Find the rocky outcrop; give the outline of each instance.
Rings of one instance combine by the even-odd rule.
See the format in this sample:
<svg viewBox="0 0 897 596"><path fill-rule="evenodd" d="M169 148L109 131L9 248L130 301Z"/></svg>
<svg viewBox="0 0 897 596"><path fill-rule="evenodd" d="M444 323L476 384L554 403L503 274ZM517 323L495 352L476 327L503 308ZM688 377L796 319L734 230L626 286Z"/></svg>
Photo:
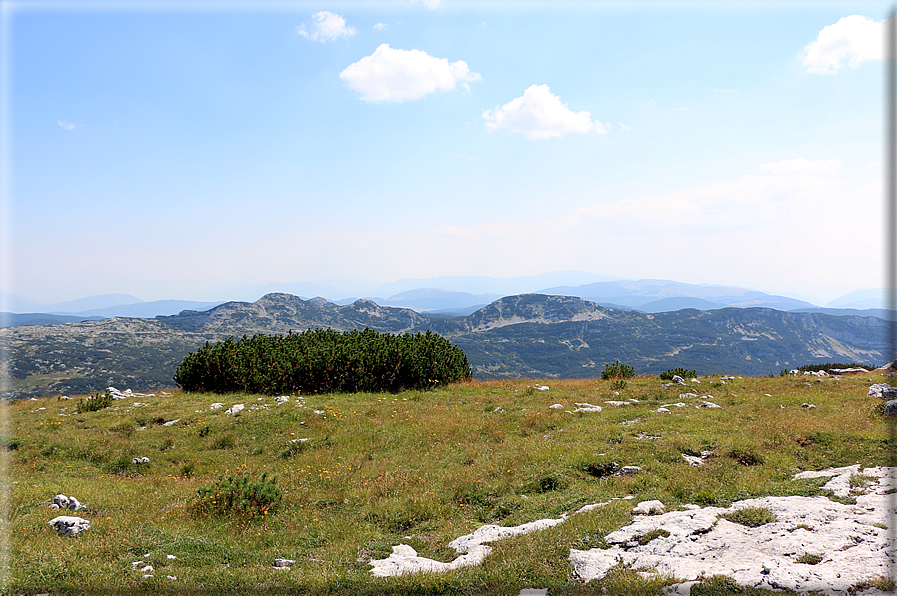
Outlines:
<svg viewBox="0 0 897 596"><path fill-rule="evenodd" d="M609 549L571 550L569 558L577 575L586 581L603 577L609 570L620 564L646 569L683 580L697 580L700 576L726 575L741 585L772 590L790 589L802 593L817 592L833 596L846 596L851 588L861 582L888 575L889 566L897 561L897 548L887 532L889 491L896 486L894 468L869 468L861 473L872 481L865 489L867 493L856 496L857 505L847 505L821 497L767 497L740 501L727 508L686 506L686 510L636 518L631 524L606 536L605 540L613 546ZM795 479L823 476L835 476L825 487L844 497L851 491L851 477L860 473L859 465L842 468L797 474ZM766 509L774 515L776 521L751 528L726 519L724 515L751 508Z"/></svg>

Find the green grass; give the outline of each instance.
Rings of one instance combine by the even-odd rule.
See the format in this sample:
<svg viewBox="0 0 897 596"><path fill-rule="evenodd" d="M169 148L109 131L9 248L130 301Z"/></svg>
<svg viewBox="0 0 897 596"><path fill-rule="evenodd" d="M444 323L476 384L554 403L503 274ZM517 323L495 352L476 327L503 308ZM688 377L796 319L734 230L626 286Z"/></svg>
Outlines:
<svg viewBox="0 0 897 596"><path fill-rule="evenodd" d="M584 505L633 494L637 500L660 499L669 511L688 503L723 506L747 497L818 494L826 479L790 480L799 471L854 464L887 465L889 429L872 412L879 399L866 397L866 376L816 384L790 378L743 378L711 390L721 409L672 408L670 415L653 412L663 404L679 401L680 387L665 388L657 377L629 378L625 395L640 402L619 409L602 403L614 399L610 380L533 380L478 382L397 394L316 394L305 396L307 407L297 407L295 398L277 407L272 397L175 393L170 396L122 400L96 412L75 412L77 400L20 401L1 406L8 422L2 443L12 480L7 512L12 564L3 592L73 594L113 590L152 593L169 591L328 593L515 593L525 587L551 588L551 595L596 593L604 586L609 594L656 594L675 578L646 578L625 567L586 585L573 578L569 550L604 547L603 536L629 523L633 501L617 501L544 531L493 543L494 553L480 566L445 573L377 579L370 577L368 559L388 557L394 544L409 543L422 556L448 561L458 555L445 544L487 522L509 526L573 512ZM210 515L198 506L200 488L213 486L225 474L257 481L266 474L283 494L278 507L263 515ZM76 538L58 538L46 522L58 515L44 503L60 493L77 497L88 509L78 514L91 520L92 528ZM557 402L572 411L574 401L605 405L603 413L571 414L547 408ZM747 593L715 578L693 594ZM680 455L710 450L715 454L700 468L691 467ZM130 564L140 559L155 565L155 578L145 579ZM631 477L607 473L614 463L643 468ZM274 558L296 559L289 572L273 569ZM222 413L236 402L247 406L238 417ZM549 384L550 392L531 391L534 384ZM151 463L135 465L131 459L146 456ZM225 408L209 411L212 402L225 402ZM800 408L805 400L818 408Z"/></svg>

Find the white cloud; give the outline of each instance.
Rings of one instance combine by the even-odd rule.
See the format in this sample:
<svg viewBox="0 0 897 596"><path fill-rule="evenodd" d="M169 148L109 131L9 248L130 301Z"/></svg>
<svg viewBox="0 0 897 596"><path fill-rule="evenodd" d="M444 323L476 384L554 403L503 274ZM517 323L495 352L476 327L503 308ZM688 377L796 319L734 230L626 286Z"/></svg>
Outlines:
<svg viewBox="0 0 897 596"><path fill-rule="evenodd" d="M388 28L388 24L387 24L379 22L372 27L375 29L379 31L380 31L384 30Z"/></svg>
<svg viewBox="0 0 897 596"><path fill-rule="evenodd" d="M806 222L828 209L834 209L844 199L839 190L843 183L838 177L841 170L840 159L814 160L799 158L764 164L738 179L705 183L686 190L655 196L626 199L613 203L603 203L580 209L577 213L574 224L628 230L638 234L652 234L658 230L737 229L753 228L801 220Z"/></svg>
<svg viewBox="0 0 897 596"><path fill-rule="evenodd" d="M350 65L339 74L340 78L346 81L350 88L362 94L361 100L372 102L386 101L397 102L418 99L436 91L446 91L454 89L459 82L468 90L467 82L481 80L481 75L470 71L465 61L449 63L448 59L429 56L426 52L414 49L410 50L393 49L387 44L381 44L374 53Z"/></svg>
<svg viewBox="0 0 897 596"><path fill-rule="evenodd" d="M621 127L623 131L628 131L633 130L633 128L624 124L623 123L618 121L618 123Z"/></svg>
<svg viewBox="0 0 897 596"><path fill-rule="evenodd" d="M432 9L436 9L440 4L440 0L411 0L414 2L418 2L424 4L427 8Z"/></svg>
<svg viewBox="0 0 897 596"><path fill-rule="evenodd" d="M523 96L514 99L502 106L482 112L487 131L505 129L511 132L521 132L526 134L529 139L542 139L561 136L568 133L582 133L592 131L602 134L607 132L604 126L598 121L593 122L589 111L573 112L555 95L551 93L548 85L533 85L526 89Z"/></svg>
<svg viewBox="0 0 897 596"><path fill-rule="evenodd" d="M801 53L802 62L809 72L819 74L834 74L843 67L845 60L851 69L855 69L863 62L881 59L883 52L883 37L885 21L878 22L861 15L852 15L841 19L835 24L826 26L819 33L817 39L806 46Z"/></svg>
<svg viewBox="0 0 897 596"><path fill-rule="evenodd" d="M58 125L64 129L68 131L72 131L76 128L77 124L73 123L69 123L61 120L58 120Z"/></svg>
<svg viewBox="0 0 897 596"><path fill-rule="evenodd" d="M353 36L357 31L354 27L348 26L344 18L336 14L325 11L321 11L311 15L315 22L313 25L314 30L309 34L304 23L295 29L302 36L312 41L325 42L334 40L341 37L348 38Z"/></svg>

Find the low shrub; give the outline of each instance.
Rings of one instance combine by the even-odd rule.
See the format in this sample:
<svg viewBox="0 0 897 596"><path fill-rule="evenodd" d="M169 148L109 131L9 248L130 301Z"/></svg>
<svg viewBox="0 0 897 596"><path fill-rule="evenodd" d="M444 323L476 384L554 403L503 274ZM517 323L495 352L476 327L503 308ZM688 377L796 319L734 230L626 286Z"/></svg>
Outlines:
<svg viewBox="0 0 897 596"><path fill-rule="evenodd" d="M88 397L84 400L79 400L75 411L80 414L80 413L96 411L109 407L112 403L113 399L111 394L107 392L99 393L100 392Z"/></svg>
<svg viewBox="0 0 897 596"><path fill-rule="evenodd" d="M260 334L235 341L232 336L216 344L207 344L195 352L190 352L176 370L173 380L186 391L241 392L272 395L323 392L396 392L406 389L425 389L470 378L471 370L466 356L461 349L435 333L393 335L372 330L340 332L322 328L285 336L268 336Z"/></svg>
<svg viewBox="0 0 897 596"><path fill-rule="evenodd" d="M605 380L614 380L630 378L635 375L634 368L619 361L618 359L612 364L605 364L605 368L600 377Z"/></svg>
<svg viewBox="0 0 897 596"><path fill-rule="evenodd" d="M677 368L669 369L660 373L660 379L665 380L672 380L674 376L679 376L685 379L689 379L697 377L696 371L687 369L678 366Z"/></svg>
<svg viewBox="0 0 897 596"><path fill-rule="evenodd" d="M248 476L240 476L228 475L223 476L213 485L201 488L197 490L198 499L193 503L193 510L200 514L255 516L263 517L277 510L282 500L283 494L280 488L276 486L276 479L268 479L267 474L263 474L259 480L251 481Z"/></svg>
<svg viewBox="0 0 897 596"><path fill-rule="evenodd" d="M796 559L795 562L803 564L815 565L821 562L825 558L821 555L817 554L804 554Z"/></svg>
<svg viewBox="0 0 897 596"><path fill-rule="evenodd" d="M611 384L611 389L614 390L620 390L620 391L625 389L627 385L626 381L622 379L618 379Z"/></svg>

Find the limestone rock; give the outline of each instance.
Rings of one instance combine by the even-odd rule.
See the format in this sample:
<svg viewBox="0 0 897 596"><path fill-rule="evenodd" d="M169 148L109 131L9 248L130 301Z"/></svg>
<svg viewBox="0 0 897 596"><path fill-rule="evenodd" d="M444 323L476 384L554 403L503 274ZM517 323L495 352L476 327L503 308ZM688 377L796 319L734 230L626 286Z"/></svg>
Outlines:
<svg viewBox="0 0 897 596"><path fill-rule="evenodd" d="M476 545L466 554L461 555L449 563L442 562L418 556L416 551L409 545L401 544L393 547L393 552L387 559L379 560L372 560L368 563L373 566L370 573L376 577L388 577L420 572L443 572L479 564L491 553L491 547L484 545Z"/></svg>
<svg viewBox="0 0 897 596"><path fill-rule="evenodd" d="M549 405L549 409L556 410L563 410L564 408L565 407L561 404L554 404L550 406Z"/></svg>
<svg viewBox="0 0 897 596"><path fill-rule="evenodd" d="M512 527L506 527L489 524L482 526L472 533L461 536L448 543L448 546L460 553L470 552L474 547L484 543L500 540L510 537L542 530L563 523L568 518L564 514L561 518L553 519L544 519L531 522Z"/></svg>
<svg viewBox="0 0 897 596"><path fill-rule="evenodd" d="M867 395L871 397L876 397L888 400L897 398L897 387L893 387L887 384L882 383L880 384L874 384L870 386Z"/></svg>
<svg viewBox="0 0 897 596"><path fill-rule="evenodd" d="M886 529L889 491L897 482L893 477L897 469L867 468L861 473L879 479L866 487L868 493L856 496L857 505L847 505L822 497L765 497L735 502L730 508L707 507L634 518L633 523L604 537L612 548L581 551L572 548L569 558L577 575L586 581L604 576L618 562L636 568L643 567L684 580L697 580L701 576L726 575L740 585L770 590L790 589L802 593L816 591L831 596L846 596L850 588L860 582L888 575L889 564L897 563L897 548ZM753 529L720 518L724 514L751 507L768 508L778 520ZM799 474L794 478L834 476L827 486L837 493L850 489L850 476L859 473L859 465ZM805 554L824 554L823 560L815 565L797 563L798 559ZM659 529L667 531L670 536L660 536L640 545L639 538Z"/></svg>
<svg viewBox="0 0 897 596"><path fill-rule="evenodd" d="M235 415L241 411L245 408L244 404L236 404L232 406L232 407L225 411L225 414L233 414Z"/></svg>
<svg viewBox="0 0 897 596"><path fill-rule="evenodd" d="M90 521L80 517L70 516L59 516L47 523L56 529L60 536L76 536L82 532L90 528Z"/></svg>
<svg viewBox="0 0 897 596"><path fill-rule="evenodd" d="M641 515L662 514L665 508L662 502L658 500L653 500L649 501L643 501L638 503L636 507L632 510L632 514L637 515Z"/></svg>
<svg viewBox="0 0 897 596"><path fill-rule="evenodd" d="M883 414L889 417L897 417L897 399L891 400L885 403Z"/></svg>

